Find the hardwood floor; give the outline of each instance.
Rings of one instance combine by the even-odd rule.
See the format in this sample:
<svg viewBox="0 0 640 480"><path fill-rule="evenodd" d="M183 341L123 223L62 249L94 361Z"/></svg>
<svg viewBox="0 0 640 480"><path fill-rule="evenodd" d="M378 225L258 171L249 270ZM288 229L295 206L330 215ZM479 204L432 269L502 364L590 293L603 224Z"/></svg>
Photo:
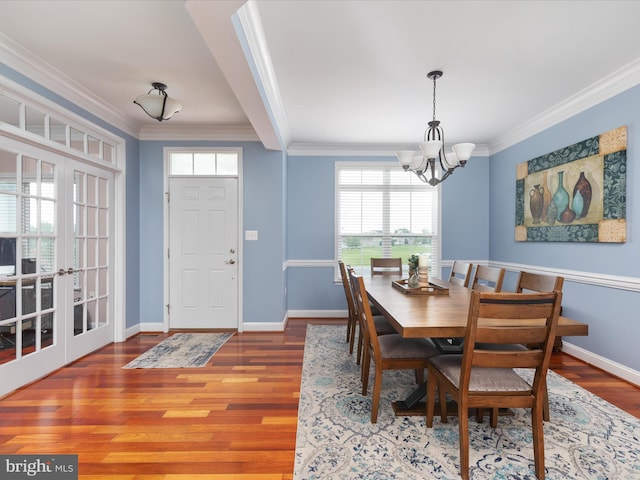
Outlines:
<svg viewBox="0 0 640 480"><path fill-rule="evenodd" d="M110 345L41 380L0 400L0 454L74 453L79 455L79 478L85 480L199 480L273 480L292 479L297 419L297 410L306 325L310 323L337 323L330 320L291 319L285 333L244 333L234 335L214 357L213 364L201 369L165 369L126 370L121 367L164 338L165 334L140 334L121 344ZM553 356L553 370L640 418L640 389L559 352Z"/></svg>

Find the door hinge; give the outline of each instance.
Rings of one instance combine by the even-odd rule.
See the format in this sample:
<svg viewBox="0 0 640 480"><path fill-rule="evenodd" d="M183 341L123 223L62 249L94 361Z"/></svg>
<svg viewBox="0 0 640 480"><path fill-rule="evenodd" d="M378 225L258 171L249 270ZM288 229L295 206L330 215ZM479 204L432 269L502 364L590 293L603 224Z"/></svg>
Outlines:
<svg viewBox="0 0 640 480"><path fill-rule="evenodd" d="M170 258L170 249L167 249L167 258Z"/></svg>
<svg viewBox="0 0 640 480"><path fill-rule="evenodd" d="M170 192L165 192L165 193L167 197L167 202L170 202Z"/></svg>
<svg viewBox="0 0 640 480"><path fill-rule="evenodd" d="M168 314L170 311L170 304L166 304L167 312Z"/></svg>

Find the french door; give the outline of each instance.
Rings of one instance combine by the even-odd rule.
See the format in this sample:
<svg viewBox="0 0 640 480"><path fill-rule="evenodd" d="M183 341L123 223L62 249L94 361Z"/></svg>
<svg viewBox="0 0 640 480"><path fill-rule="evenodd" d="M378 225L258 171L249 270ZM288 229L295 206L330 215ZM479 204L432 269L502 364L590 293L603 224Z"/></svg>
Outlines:
<svg viewBox="0 0 640 480"><path fill-rule="evenodd" d="M112 205L114 196L113 173L61 156L50 151L2 137L0 145L0 379L0 395L7 393L52 371L112 341L113 337L112 265L114 252L109 237L113 227Z"/></svg>
<svg viewBox="0 0 640 480"><path fill-rule="evenodd" d="M67 261L58 269L58 275L65 280L65 306L72 305L72 311L66 311L66 361L70 362L99 348L113 341L114 337L113 312L113 282L112 278L113 250L110 235L114 227L113 214L114 182L113 173L75 161L67 160L66 167L65 184L72 187L66 188L65 209L66 217L64 251L63 258Z"/></svg>

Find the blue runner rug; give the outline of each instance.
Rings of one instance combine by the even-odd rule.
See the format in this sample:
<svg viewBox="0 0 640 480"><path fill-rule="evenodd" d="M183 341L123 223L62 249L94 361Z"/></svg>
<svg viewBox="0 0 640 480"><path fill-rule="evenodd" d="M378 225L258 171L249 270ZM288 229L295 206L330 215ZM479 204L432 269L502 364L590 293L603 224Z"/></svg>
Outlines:
<svg viewBox="0 0 640 480"><path fill-rule="evenodd" d="M234 333L176 333L144 353L128 364L123 367L128 369L141 368L193 368L204 367L218 350Z"/></svg>

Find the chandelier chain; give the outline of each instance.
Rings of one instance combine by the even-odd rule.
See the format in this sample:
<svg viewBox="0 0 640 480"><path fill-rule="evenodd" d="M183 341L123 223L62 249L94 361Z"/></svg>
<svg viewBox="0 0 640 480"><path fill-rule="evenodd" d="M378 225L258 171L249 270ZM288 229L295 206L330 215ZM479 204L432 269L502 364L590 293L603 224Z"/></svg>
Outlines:
<svg viewBox="0 0 640 480"><path fill-rule="evenodd" d="M437 77L435 76L433 76L433 120L435 123L436 119L436 81Z"/></svg>

